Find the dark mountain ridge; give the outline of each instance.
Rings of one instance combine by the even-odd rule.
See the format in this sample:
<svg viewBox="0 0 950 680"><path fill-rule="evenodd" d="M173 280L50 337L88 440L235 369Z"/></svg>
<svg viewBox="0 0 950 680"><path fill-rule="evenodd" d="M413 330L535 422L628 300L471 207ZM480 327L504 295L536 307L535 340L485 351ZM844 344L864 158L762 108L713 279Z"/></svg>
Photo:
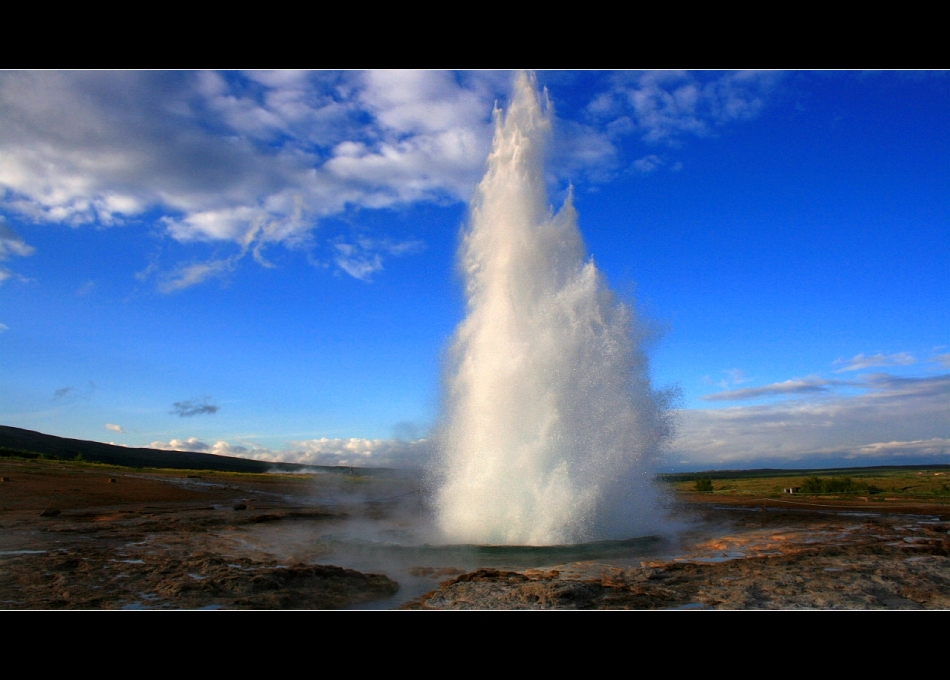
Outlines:
<svg viewBox="0 0 950 680"><path fill-rule="evenodd" d="M332 472L348 472L350 468L270 462L204 453L161 450L146 448L131 448L90 441L65 438L14 427L0 425L0 455L24 455L28 457L42 455L52 458L72 460L78 456L87 461L137 468L164 468L194 470L208 470L232 472L263 473L271 471L294 472L321 470Z"/></svg>

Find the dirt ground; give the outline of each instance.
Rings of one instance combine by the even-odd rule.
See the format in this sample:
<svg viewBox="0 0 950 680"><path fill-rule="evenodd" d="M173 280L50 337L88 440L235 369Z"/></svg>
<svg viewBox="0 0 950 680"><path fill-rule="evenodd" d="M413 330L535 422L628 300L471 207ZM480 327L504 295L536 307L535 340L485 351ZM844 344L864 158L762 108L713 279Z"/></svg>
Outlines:
<svg viewBox="0 0 950 680"><path fill-rule="evenodd" d="M398 591L398 584L382 574L367 574L334 566L273 559L266 555L245 556L233 548L233 535L248 527L334 522L344 514L341 509L293 503L296 499L309 497L310 480L288 476L215 473L195 475L174 471L144 471L48 461L1 460L0 469L0 608L95 608L339 608L390 597Z"/></svg>
<svg viewBox="0 0 950 680"><path fill-rule="evenodd" d="M306 476L139 470L59 461L0 458L0 609L296 608L521 609L840 609L940 609L950 607L950 520L947 507L908 502L868 507L857 501L817 503L738 500L713 502L701 495L679 497L671 510L685 529L655 557L577 561L525 569L490 568L422 552L409 553L401 569L335 567L327 538L347 525L399 527L398 507L386 499L414 497L412 482L345 475Z"/></svg>

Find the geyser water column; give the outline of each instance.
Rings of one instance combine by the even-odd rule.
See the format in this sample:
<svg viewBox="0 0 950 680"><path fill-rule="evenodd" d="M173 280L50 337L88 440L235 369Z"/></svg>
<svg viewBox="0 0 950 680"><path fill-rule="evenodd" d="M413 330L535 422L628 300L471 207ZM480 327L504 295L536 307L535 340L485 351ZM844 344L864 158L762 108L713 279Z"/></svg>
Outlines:
<svg viewBox="0 0 950 680"><path fill-rule="evenodd" d="M504 116L497 109L494 139L486 173L475 192L459 255L466 285L468 314L457 330L449 352L436 503L439 527L447 541L463 543L549 545L605 538L627 538L651 530L654 519L653 461L667 430L663 395L652 390L632 310L616 299L585 252L570 195L555 215L547 203L542 156L551 128L549 106L541 102L532 76L517 75L509 108Z"/></svg>

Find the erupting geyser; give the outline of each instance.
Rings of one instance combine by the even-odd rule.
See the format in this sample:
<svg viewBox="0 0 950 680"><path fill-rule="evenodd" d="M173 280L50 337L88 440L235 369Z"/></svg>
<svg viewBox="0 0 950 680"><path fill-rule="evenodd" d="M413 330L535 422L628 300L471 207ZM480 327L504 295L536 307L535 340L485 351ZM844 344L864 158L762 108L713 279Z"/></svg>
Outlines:
<svg viewBox="0 0 950 680"><path fill-rule="evenodd" d="M547 203L542 154L551 129L549 107L542 106L532 77L518 75L509 109L504 116L496 110L496 130L486 173L476 190L460 253L469 311L454 337L446 380L446 411L441 440L440 487L436 500L439 526L447 540L461 543L546 545L635 536L654 527L653 466L660 444L668 433L664 395L651 389L645 356L637 341L641 333L629 307L615 299L584 249L570 195L555 215Z"/></svg>

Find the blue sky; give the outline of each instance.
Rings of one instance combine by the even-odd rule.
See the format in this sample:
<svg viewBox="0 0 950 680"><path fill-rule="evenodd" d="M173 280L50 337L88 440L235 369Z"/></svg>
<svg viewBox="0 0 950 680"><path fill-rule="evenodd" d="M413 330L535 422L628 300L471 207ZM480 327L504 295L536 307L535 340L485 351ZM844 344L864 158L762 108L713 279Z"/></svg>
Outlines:
<svg viewBox="0 0 950 680"><path fill-rule="evenodd" d="M486 167L495 104L505 107L511 73L373 72L5 72L0 75L0 423L70 437L320 463L410 465L428 454L425 437L439 416L441 355L465 308L454 259L470 193ZM609 283L657 328L649 351L655 386L678 388L678 433L666 453L666 469L950 462L950 192L950 78L943 72L538 72L557 116L548 160L549 192L557 205L571 184L588 250Z"/></svg>

